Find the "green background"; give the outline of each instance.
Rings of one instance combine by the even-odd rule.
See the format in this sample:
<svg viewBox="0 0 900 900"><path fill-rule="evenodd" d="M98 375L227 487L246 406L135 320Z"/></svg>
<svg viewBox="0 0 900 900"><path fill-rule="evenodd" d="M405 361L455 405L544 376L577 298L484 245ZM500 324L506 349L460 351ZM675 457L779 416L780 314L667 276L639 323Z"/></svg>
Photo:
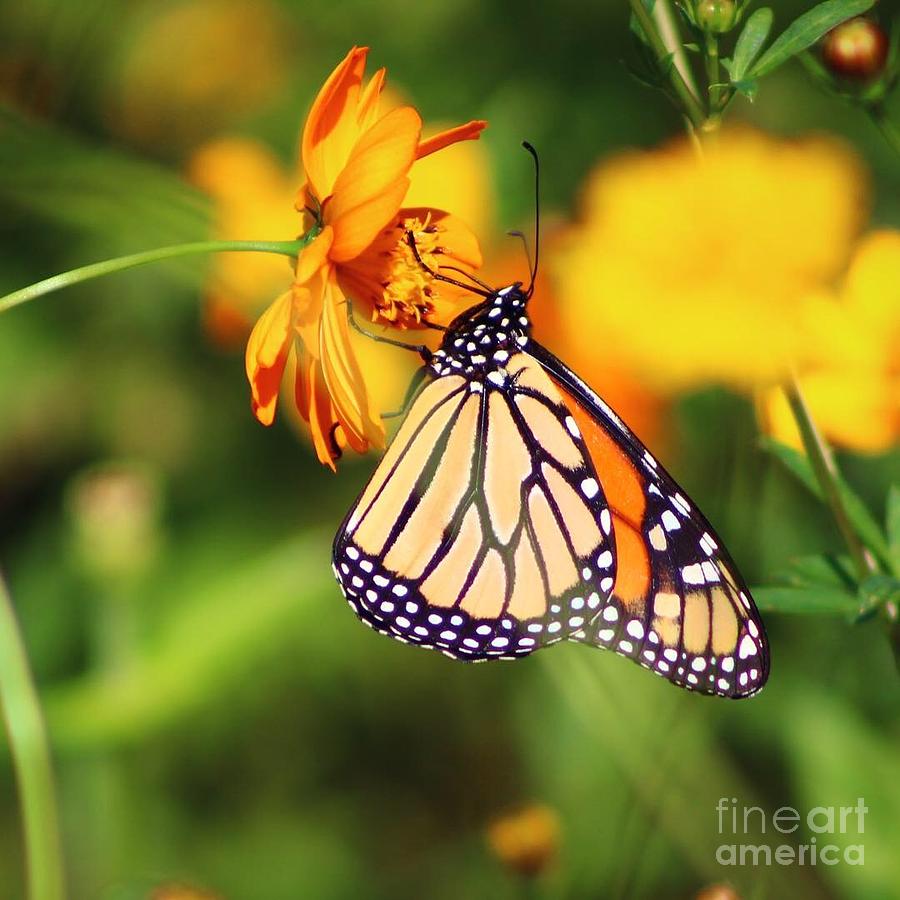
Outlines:
<svg viewBox="0 0 900 900"><path fill-rule="evenodd" d="M767 616L773 656L771 683L759 698L740 704L692 696L611 655L568 644L513 664L469 667L383 639L357 624L330 576L330 537L372 468L372 459L348 463L334 478L283 423L265 431L250 416L241 357L211 349L199 326L203 262L190 260L119 275L40 300L0 317L0 563L9 580L48 717L59 785L72 898L140 898L161 882L185 881L236 899L512 897L530 891L487 850L483 829L500 814L534 802L552 806L561 821L559 856L534 893L557 898L688 898L710 883L731 880L745 898L900 898L898 674L882 631L875 621L852 627L837 618ZM542 151L546 209L571 213L579 185L596 160L620 147L653 146L682 128L670 104L629 77L625 2L382 2L301 0L274 4L283 80L255 109L197 115L187 136L148 142L123 136L114 113L120 73L136 40L168 3L34 0L0 4L0 294L77 264L208 235L211 207L179 174L193 145L222 133L254 135L291 160L299 124L321 80L352 44L368 44L429 121L486 118L500 229L529 223L531 202L527 161L517 144L525 136ZM761 449L749 402L712 389L683 398L675 411L668 465L724 536L751 585L762 583L799 554L840 549L839 538L820 507ZM725 868L716 864L718 798L768 810L868 803L865 835L834 840L865 844L865 866ZM817 91L796 63L764 82L755 107L739 99L735 115L780 134L826 130L851 140L874 173L874 223L900 227L900 164L859 112ZM14 782L5 744L0 747L0 898L22 897L22 848ZM86 522L78 499L98 473L120 473L138 491L123 525ZM847 477L881 520L887 484L900 478L900 453L840 459ZM737 842L808 843L808 832L781 838L768 830ZM778 3L777 29L807 5Z"/></svg>

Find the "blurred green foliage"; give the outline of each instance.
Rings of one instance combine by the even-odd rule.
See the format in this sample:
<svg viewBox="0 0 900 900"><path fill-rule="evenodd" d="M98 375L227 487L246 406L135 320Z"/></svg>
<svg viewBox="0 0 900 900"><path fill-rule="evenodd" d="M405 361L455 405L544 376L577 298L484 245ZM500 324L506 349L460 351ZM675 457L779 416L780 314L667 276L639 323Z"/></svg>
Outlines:
<svg viewBox="0 0 900 900"><path fill-rule="evenodd" d="M350 463L334 478L284 424L263 431L250 417L241 358L210 348L198 324L203 264L194 260L113 276L15 310L0 320L0 550L42 693L56 757L72 898L145 898L163 882L195 883L230 899L516 897L524 886L489 856L482 832L495 816L535 801L556 809L562 824L560 858L539 886L546 897L688 898L711 882L732 881L744 898L900 898L897 671L877 622L849 625L843 616L768 617L773 659L771 683L758 699L736 704L686 695L620 659L565 645L512 665L468 667L382 639L357 624L330 576L330 537L371 468L372 460ZM292 0L247 6L271 22L264 93L178 107L198 73L159 46L158 91L129 93L129 64L156 19L184 2L9 0L0 9L0 293L82 262L207 235L210 209L180 174L193 145L222 133L254 134L291 159L300 121L321 80L352 44L368 44L430 120L485 119L503 226L529 221L531 198L519 140L528 137L543 153L547 210L569 210L592 163L619 147L652 145L681 128L672 107L627 76L627 4L563 0L552 7L501 0L434 3ZM768 582L800 556L844 549L817 501L761 450L747 402L713 390L686 397L677 408L668 463L722 533L751 583ZM768 810L868 803L864 866L724 868L717 863L719 797ZM797 65L771 77L757 106L738 100L735 114L779 133L827 130L851 140L875 173L875 221L900 227L900 166L862 115L815 90ZM0 898L23 897L20 826L6 744L0 750ZM900 478L900 452L841 460L848 481L880 523L888 484ZM251 88L257 75L244 57L212 55L189 65L237 71ZM806 5L787 1L775 12L779 30ZM769 832L737 839L746 843L801 842ZM173 106L190 118L190 129L174 130Z"/></svg>

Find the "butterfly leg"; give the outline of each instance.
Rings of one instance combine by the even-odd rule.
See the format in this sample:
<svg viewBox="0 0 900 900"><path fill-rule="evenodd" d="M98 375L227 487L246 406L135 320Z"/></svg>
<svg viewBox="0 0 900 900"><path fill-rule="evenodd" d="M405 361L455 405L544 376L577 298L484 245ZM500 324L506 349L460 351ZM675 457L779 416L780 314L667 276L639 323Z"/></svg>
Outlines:
<svg viewBox="0 0 900 900"><path fill-rule="evenodd" d="M396 418L405 415L419 390L428 372L427 368L423 366L418 369L414 374L401 406L398 410L380 414L382 419Z"/></svg>
<svg viewBox="0 0 900 900"><path fill-rule="evenodd" d="M409 350L418 353L426 363L431 359L432 351L425 345L421 344L417 345L391 339L368 331L360 326L355 319L351 303L347 300L348 320L351 327L359 333L374 341Z"/></svg>

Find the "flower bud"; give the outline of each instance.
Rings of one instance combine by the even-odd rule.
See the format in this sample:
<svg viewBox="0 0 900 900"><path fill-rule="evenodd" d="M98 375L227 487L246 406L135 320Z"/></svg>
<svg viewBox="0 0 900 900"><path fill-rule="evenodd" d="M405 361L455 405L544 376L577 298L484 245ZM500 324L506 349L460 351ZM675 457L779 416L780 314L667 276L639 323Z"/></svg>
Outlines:
<svg viewBox="0 0 900 900"><path fill-rule="evenodd" d="M695 6L694 16L697 24L703 31L715 34L721 34L730 31L737 22L738 14L736 3L732 0L698 0Z"/></svg>
<svg viewBox="0 0 900 900"><path fill-rule="evenodd" d="M68 506L74 528L74 545L80 563L91 576L105 580L134 577L145 571L155 557L159 544L160 491L157 481L150 472L137 465L124 462L99 466L80 474L73 482L68 493Z"/></svg>
<svg viewBox="0 0 900 900"><path fill-rule="evenodd" d="M724 884L716 884L708 887L703 890L696 896L695 900L741 900L740 896L730 885Z"/></svg>
<svg viewBox="0 0 900 900"><path fill-rule="evenodd" d="M149 900L221 900L218 895L196 887L175 883L169 884L161 885L153 890L150 896Z"/></svg>
<svg viewBox="0 0 900 900"><path fill-rule="evenodd" d="M887 60L889 44L887 35L877 23L863 17L857 17L837 26L825 36L822 42L822 58L827 69L833 75L850 80L869 81L880 75L884 69Z"/></svg>
<svg viewBox="0 0 900 900"><path fill-rule="evenodd" d="M546 869L557 855L559 840L559 821L555 811L545 806L530 806L516 813L507 815L493 822L487 830L487 841L494 854L508 869L525 876L536 876Z"/></svg>

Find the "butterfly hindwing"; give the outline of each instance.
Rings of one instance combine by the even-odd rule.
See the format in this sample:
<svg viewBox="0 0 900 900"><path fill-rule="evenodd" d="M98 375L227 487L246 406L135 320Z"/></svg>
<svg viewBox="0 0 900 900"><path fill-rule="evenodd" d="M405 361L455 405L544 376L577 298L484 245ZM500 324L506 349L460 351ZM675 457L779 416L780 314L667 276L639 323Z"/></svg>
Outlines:
<svg viewBox="0 0 900 900"><path fill-rule="evenodd" d="M731 697L743 697L758 692L768 676L768 649L764 628L749 591L711 526L669 475L611 409L586 384L546 350L532 343L529 349L552 376L585 441L611 510L618 567L612 594L598 616L574 639L615 650L679 685L694 690Z"/></svg>
<svg viewBox="0 0 900 900"><path fill-rule="evenodd" d="M436 648L453 657L470 660L517 657L582 631L607 601L617 573L610 513L586 446L561 395L539 363L524 354L513 354L502 371L480 378L451 373L435 378L419 393L384 458L339 531L334 544L334 570L351 607L365 623L400 640Z"/></svg>

